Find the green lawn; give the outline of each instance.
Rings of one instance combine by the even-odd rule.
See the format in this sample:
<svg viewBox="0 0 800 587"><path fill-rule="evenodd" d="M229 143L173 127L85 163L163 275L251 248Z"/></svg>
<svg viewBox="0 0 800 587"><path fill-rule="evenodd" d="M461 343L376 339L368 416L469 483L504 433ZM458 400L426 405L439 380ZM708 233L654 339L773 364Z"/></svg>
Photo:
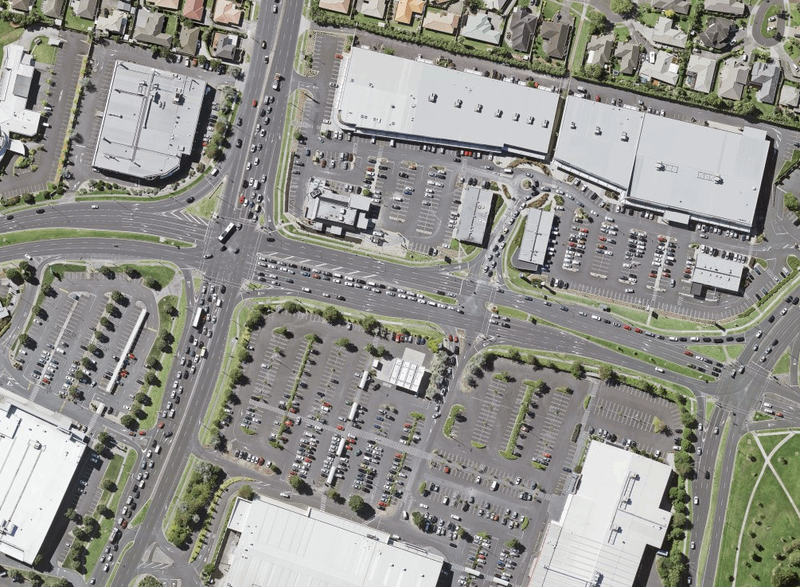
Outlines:
<svg viewBox="0 0 800 587"><path fill-rule="evenodd" d="M221 191L222 185L221 183L215 190L206 196L195 202L186 208L186 212L207 219L211 219L218 209L221 199L216 195Z"/></svg>
<svg viewBox="0 0 800 587"><path fill-rule="evenodd" d="M766 30L771 26L774 26L776 23L769 22L769 18L778 14L782 9L782 8L776 5L771 5L768 9L766 13L763 18L761 26L761 34L766 38L771 38L775 36L777 31L775 30L770 31Z"/></svg>
<svg viewBox="0 0 800 587"><path fill-rule="evenodd" d="M15 27L10 23L6 21L0 21L0 51L6 45L15 42L21 36L24 31L24 27Z"/></svg>
<svg viewBox="0 0 800 587"><path fill-rule="evenodd" d="M195 465L201 461L193 455L190 455L186 463L179 483L176 489L167 512L162 523L162 528L165 532L169 528L175 507L176 507L185 489L185 486L188 481L195 466Z"/></svg>
<svg viewBox="0 0 800 587"><path fill-rule="evenodd" d="M786 436L786 434L759 434L758 439L768 456L772 451ZM786 444L791 446L791 442Z"/></svg>
<svg viewBox="0 0 800 587"><path fill-rule="evenodd" d="M656 12L648 12L646 13L641 13L639 17L640 22L649 27L654 27L660 17L660 13Z"/></svg>
<svg viewBox="0 0 800 587"><path fill-rule="evenodd" d="M690 351L715 360L721 362L726 362L726 355L721 345L693 345L687 347Z"/></svg>
<svg viewBox="0 0 800 587"><path fill-rule="evenodd" d="M787 488L795 504L800 508L800 435L793 435L772 457L772 461L776 470ZM782 459L786 459L786 464L783 463Z"/></svg>
<svg viewBox="0 0 800 587"><path fill-rule="evenodd" d="M548 0L543 3L541 13L542 18L546 20L552 20L553 16L561 9L561 5L553 0Z"/></svg>
<svg viewBox="0 0 800 587"><path fill-rule="evenodd" d="M151 500L148 500L141 509L140 509L132 520L129 525L130 528L134 527L142 523L145 519L151 503Z"/></svg>
<svg viewBox="0 0 800 587"><path fill-rule="evenodd" d="M37 63L42 63L50 65L54 65L56 61L57 55L58 47L49 45L47 41L47 37L37 37L32 44L31 54Z"/></svg>
<svg viewBox="0 0 800 587"><path fill-rule="evenodd" d="M800 26L800 11L798 8L799 5L796 3L790 3L790 26L795 27Z"/></svg>
<svg viewBox="0 0 800 587"><path fill-rule="evenodd" d="M739 533L743 523L744 513L756 480L764 462L751 434L746 434L739 442L734 466L733 479L730 485L723 483L720 491L726 491L730 490L722 539L720 542L718 564L714 587L730 587L728 576L735 565Z"/></svg>
<svg viewBox="0 0 800 587"><path fill-rule="evenodd" d="M774 367L772 371L772 375L779 375L788 374L790 371L791 358L790 354L789 349L786 349L777 362Z"/></svg>
<svg viewBox="0 0 800 587"><path fill-rule="evenodd" d="M66 27L81 32L88 32L94 26L94 21L80 18L75 15L70 5L66 12L66 17L64 23Z"/></svg>
<svg viewBox="0 0 800 587"><path fill-rule="evenodd" d="M774 555L780 553L785 545L798 537L800 530L800 522L785 493L771 470L767 470L757 488L746 524L746 529L742 540L737 571L738 577L769 577L773 569L779 563L774 559Z"/></svg>
<svg viewBox="0 0 800 587"><path fill-rule="evenodd" d="M116 266L119 271L123 272L127 269L132 268L140 273L143 278L151 277L160 283L162 288L167 286L171 282L175 275L175 269L167 265L155 264L121 264Z"/></svg>
<svg viewBox="0 0 800 587"><path fill-rule="evenodd" d="M728 418L721 432L721 439L713 471L711 496L708 506L708 519L713 521L716 510L722 481L724 480L726 487L729 480L722 473L731 426L731 422ZM711 538L714 530L713 524L706 524L702 539L697 566L697 576L705 576L707 560L712 545L716 548L718 547ZM711 415L711 411L708 411L708 419Z"/></svg>
<svg viewBox="0 0 800 587"><path fill-rule="evenodd" d="M157 243L185 248L192 247L192 243L146 234L108 230L97 230L62 228L50 228L46 229L35 229L4 233L0 242L0 247L42 241L72 238L105 238L119 240L133 240Z"/></svg>
<svg viewBox="0 0 800 587"><path fill-rule="evenodd" d="M177 31L178 21L178 17L175 15L167 15L167 22L165 28L165 32L171 36Z"/></svg>
<svg viewBox="0 0 800 587"><path fill-rule="evenodd" d="M585 58L586 48L590 39L590 26L588 21L580 21L580 27L577 38L573 39L572 57L570 62L571 64L571 69L574 71L582 66Z"/></svg>
<svg viewBox="0 0 800 587"><path fill-rule="evenodd" d="M731 361L737 359L742 352L746 349L744 344L729 344L723 346L728 358Z"/></svg>
<svg viewBox="0 0 800 587"><path fill-rule="evenodd" d="M614 28L614 34L617 42L622 43L628 41L630 38L630 32L626 25L619 25Z"/></svg>
<svg viewBox="0 0 800 587"><path fill-rule="evenodd" d="M793 40L789 40L784 43L784 47L786 51L793 60L797 60L800 56L800 46ZM792 4L793 12L796 8L797 4Z"/></svg>

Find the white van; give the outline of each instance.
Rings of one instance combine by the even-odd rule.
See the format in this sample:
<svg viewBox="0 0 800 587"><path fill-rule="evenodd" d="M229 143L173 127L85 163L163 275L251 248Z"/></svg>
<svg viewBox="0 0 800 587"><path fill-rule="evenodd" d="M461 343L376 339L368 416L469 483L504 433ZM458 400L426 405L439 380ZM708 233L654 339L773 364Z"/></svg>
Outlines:
<svg viewBox="0 0 800 587"><path fill-rule="evenodd" d="M284 498L289 499L291 495L289 492L282 492L281 491L280 496Z"/></svg>
<svg viewBox="0 0 800 587"><path fill-rule="evenodd" d="M493 481L491 485L491 490L496 491L499 487L499 485L497 481Z"/></svg>
<svg viewBox="0 0 800 587"><path fill-rule="evenodd" d="M221 307L222 303L222 299L220 298L218 298L216 304L217 307Z"/></svg>

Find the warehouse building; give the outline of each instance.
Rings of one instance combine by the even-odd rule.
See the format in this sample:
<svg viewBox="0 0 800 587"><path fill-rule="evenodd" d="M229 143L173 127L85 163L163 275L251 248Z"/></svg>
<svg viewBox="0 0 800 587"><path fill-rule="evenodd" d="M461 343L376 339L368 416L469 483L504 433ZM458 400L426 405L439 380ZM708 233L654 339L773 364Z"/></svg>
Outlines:
<svg viewBox="0 0 800 587"><path fill-rule="evenodd" d="M18 561L31 565L39 552L54 520L61 512L61 507L86 448L84 437L72 432L70 418L45 409L7 390L0 388L0 552Z"/></svg>
<svg viewBox="0 0 800 587"><path fill-rule="evenodd" d="M225 575L219 584L236 586L255 585L281 585L327 587L397 587L436 587L444 561L441 556L377 529L353 522L313 508L293 505L261 496L252 502L237 498L227 528L235 537L225 542L234 545L223 553L220 570Z"/></svg>
<svg viewBox="0 0 800 587"><path fill-rule="evenodd" d="M487 231L490 225L490 220L493 198L493 192L472 186L465 186L462 192L462 203L460 207L461 214L454 238L461 242L483 246L486 239Z"/></svg>
<svg viewBox="0 0 800 587"><path fill-rule="evenodd" d="M749 127L741 129L719 126L703 126L640 111L634 106L617 107L572 96L567 99L554 160L559 169L619 194L621 202L631 207L663 215L665 221L682 226L695 222L702 222L736 230L750 231L753 224L770 147L765 131Z"/></svg>
<svg viewBox="0 0 800 587"><path fill-rule="evenodd" d="M558 93L493 79L469 72L461 72L361 48L355 48L343 59L334 107L336 121L343 129L371 136L488 152L520 155L542 160L548 158L559 102Z"/></svg>
<svg viewBox="0 0 800 587"><path fill-rule="evenodd" d="M544 211L534 208L528 208L525 226L519 249L513 254L512 261L513 266L523 271L537 271L545 262L547 254L548 245L555 220L555 213L548 211Z"/></svg>
<svg viewBox="0 0 800 587"><path fill-rule="evenodd" d="M577 492L568 494L560 518L549 522L539 553L533 563L529 587L585 587L595 585L609 585L625 587L646 583L650 565L642 563L646 555L653 556L664 540L672 514L660 507L671 473L671 468L666 464L602 442L592 441L588 449Z"/></svg>
<svg viewBox="0 0 800 587"><path fill-rule="evenodd" d="M192 152L200 113L206 93L206 82L183 75L156 69L130 62L116 61L93 161L93 168L145 180L151 180L170 176L180 168L182 157Z"/></svg>

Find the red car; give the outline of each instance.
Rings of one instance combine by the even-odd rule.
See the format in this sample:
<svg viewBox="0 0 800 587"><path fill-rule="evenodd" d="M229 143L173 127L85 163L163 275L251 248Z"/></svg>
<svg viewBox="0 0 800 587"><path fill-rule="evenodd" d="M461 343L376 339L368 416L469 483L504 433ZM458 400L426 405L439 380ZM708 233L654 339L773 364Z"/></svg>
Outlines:
<svg viewBox="0 0 800 587"><path fill-rule="evenodd" d="M253 100L252 105L254 106L252 107L257 107L257 100Z"/></svg>
<svg viewBox="0 0 800 587"><path fill-rule="evenodd" d="M452 334L449 334L448 336L448 340L451 341L453 341L453 337Z"/></svg>
<svg viewBox="0 0 800 587"><path fill-rule="evenodd" d="M337 425L337 429L341 431L345 430L343 429L345 428L341 425Z"/></svg>
<svg viewBox="0 0 800 587"><path fill-rule="evenodd" d="M459 337L456 335L455 334L453 341L454 339L454 342L458 343L459 341Z"/></svg>
<svg viewBox="0 0 800 587"><path fill-rule="evenodd" d="M627 325L625 325L622 327L626 330L631 330L631 326Z"/></svg>
<svg viewBox="0 0 800 587"><path fill-rule="evenodd" d="M638 333L642 333L642 330L638 327L634 329L634 332Z"/></svg>
<svg viewBox="0 0 800 587"><path fill-rule="evenodd" d="M684 351L684 354L687 356L692 357L694 356L693 352L686 350L688 351Z"/></svg>

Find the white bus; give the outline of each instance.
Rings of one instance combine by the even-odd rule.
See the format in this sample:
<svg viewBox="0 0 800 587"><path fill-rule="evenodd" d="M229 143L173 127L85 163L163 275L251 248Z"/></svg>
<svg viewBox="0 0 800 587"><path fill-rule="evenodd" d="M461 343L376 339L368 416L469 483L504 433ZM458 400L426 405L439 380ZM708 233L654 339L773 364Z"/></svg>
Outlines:
<svg viewBox="0 0 800 587"><path fill-rule="evenodd" d="M198 308L195 314L192 325L196 329L200 329L203 321L203 308Z"/></svg>
<svg viewBox="0 0 800 587"><path fill-rule="evenodd" d="M219 241L224 244L232 235L236 229L235 223L231 222L218 237Z"/></svg>

